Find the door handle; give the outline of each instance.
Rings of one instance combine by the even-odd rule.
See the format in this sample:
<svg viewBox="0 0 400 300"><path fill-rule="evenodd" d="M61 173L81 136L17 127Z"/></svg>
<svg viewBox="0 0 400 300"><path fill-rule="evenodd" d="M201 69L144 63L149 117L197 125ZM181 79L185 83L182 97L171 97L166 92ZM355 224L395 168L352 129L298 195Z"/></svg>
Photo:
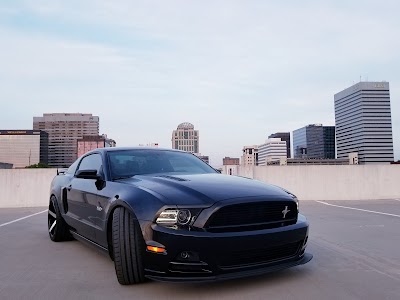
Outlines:
<svg viewBox="0 0 400 300"><path fill-rule="evenodd" d="M69 191L72 189L72 185L70 184L67 188L68 192Z"/></svg>

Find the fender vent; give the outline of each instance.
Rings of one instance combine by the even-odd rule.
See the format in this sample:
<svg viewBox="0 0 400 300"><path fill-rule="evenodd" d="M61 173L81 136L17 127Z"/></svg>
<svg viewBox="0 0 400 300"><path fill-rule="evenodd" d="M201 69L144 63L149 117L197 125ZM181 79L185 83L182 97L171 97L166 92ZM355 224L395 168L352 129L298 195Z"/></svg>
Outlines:
<svg viewBox="0 0 400 300"><path fill-rule="evenodd" d="M63 187L61 192L62 192L61 194L63 207L65 215L68 211L68 207L67 196L67 188Z"/></svg>

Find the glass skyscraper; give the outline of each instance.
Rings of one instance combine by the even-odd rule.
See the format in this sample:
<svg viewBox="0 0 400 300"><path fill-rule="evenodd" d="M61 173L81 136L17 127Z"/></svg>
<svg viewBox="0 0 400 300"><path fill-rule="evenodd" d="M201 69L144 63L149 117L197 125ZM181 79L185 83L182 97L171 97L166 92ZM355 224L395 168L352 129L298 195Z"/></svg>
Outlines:
<svg viewBox="0 0 400 300"><path fill-rule="evenodd" d="M299 129L298 129L293 132L293 138L294 158L324 159L335 159L335 126L322 126L322 124L312 124Z"/></svg>

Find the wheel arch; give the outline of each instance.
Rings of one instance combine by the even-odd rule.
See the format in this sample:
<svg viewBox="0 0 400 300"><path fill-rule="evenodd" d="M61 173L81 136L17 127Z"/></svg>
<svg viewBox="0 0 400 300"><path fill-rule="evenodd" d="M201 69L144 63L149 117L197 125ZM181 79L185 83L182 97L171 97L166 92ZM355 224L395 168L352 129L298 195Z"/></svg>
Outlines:
<svg viewBox="0 0 400 300"><path fill-rule="evenodd" d="M113 250L112 243L112 230L113 216L115 209L122 207L127 209L132 215L135 220L137 220L136 214L134 212L130 205L128 204L124 201L120 199L114 201L111 207L109 208L107 216L107 246L109 255L112 260L114 260Z"/></svg>

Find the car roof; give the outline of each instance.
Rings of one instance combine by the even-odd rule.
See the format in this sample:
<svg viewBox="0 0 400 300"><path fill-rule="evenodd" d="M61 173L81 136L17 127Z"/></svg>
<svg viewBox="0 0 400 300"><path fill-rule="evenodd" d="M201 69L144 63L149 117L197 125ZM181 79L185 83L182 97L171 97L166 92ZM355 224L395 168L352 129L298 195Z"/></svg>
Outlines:
<svg viewBox="0 0 400 300"><path fill-rule="evenodd" d="M105 148L98 148L90 151L86 154L94 152L100 152L104 153L117 151L142 150L161 151L171 151L176 152L187 153L187 152L175 149L162 148L148 147L109 147Z"/></svg>

